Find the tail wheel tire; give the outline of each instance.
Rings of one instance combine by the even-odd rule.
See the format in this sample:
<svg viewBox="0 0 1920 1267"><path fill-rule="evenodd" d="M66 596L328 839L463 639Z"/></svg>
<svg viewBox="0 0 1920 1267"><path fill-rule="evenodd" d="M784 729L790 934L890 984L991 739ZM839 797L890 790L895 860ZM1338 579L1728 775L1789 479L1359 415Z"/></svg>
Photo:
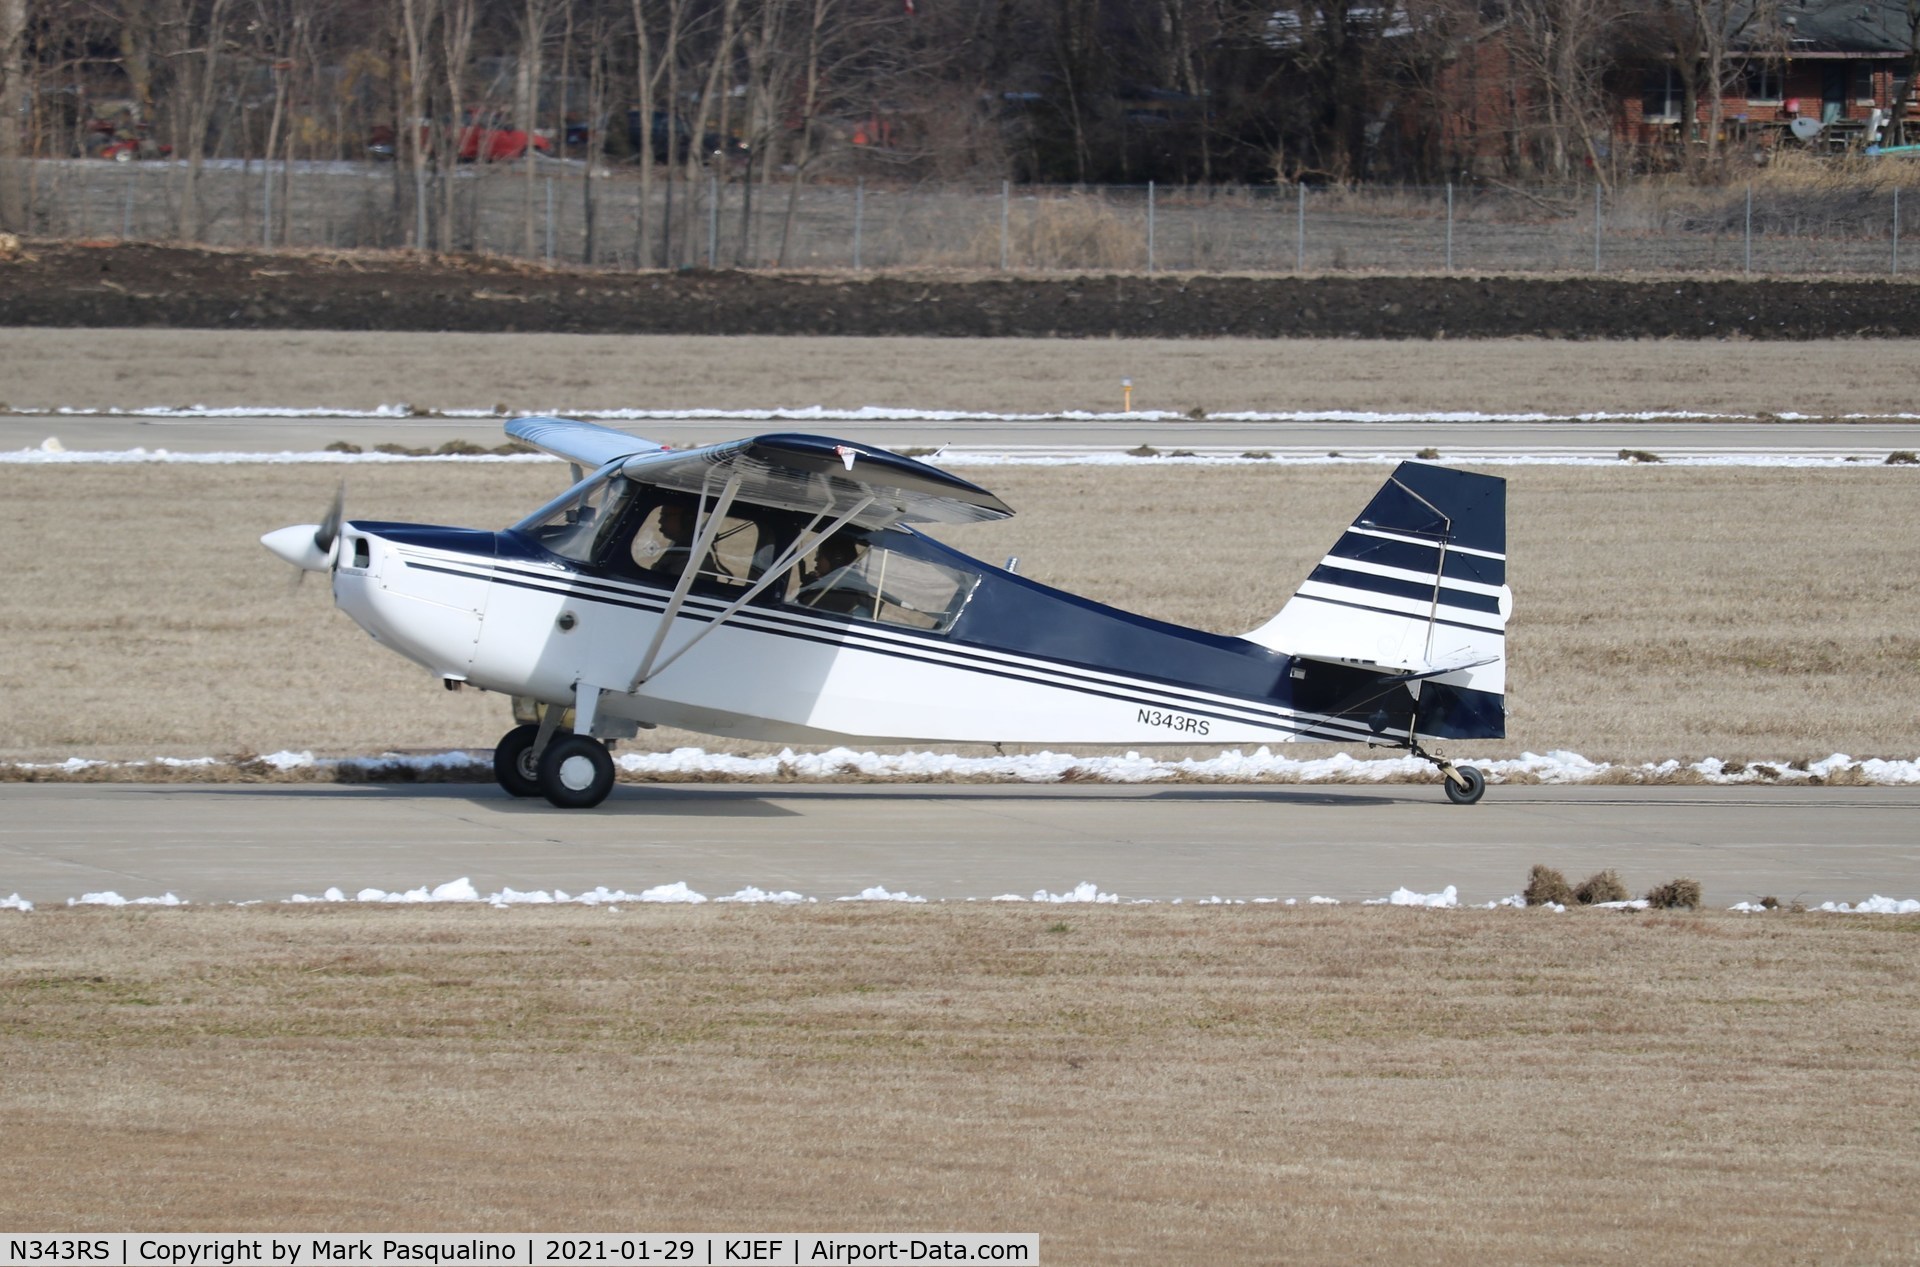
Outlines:
<svg viewBox="0 0 1920 1267"><path fill-rule="evenodd" d="M554 806L562 808L588 808L599 805L609 795L615 780L615 769L612 758L604 744L588 736L567 735L557 737L549 744L537 765L540 790Z"/></svg>
<svg viewBox="0 0 1920 1267"><path fill-rule="evenodd" d="M534 755L534 747L539 728L536 724L520 725L508 732L498 741L494 750L493 764L496 780L503 789L515 797L530 797L542 795L543 789Z"/></svg>
<svg viewBox="0 0 1920 1267"><path fill-rule="evenodd" d="M1470 805L1478 802L1484 794L1486 785L1484 774L1475 767L1463 765L1454 767L1454 771L1464 781L1464 785L1450 777L1444 778L1445 792L1450 801L1456 804Z"/></svg>

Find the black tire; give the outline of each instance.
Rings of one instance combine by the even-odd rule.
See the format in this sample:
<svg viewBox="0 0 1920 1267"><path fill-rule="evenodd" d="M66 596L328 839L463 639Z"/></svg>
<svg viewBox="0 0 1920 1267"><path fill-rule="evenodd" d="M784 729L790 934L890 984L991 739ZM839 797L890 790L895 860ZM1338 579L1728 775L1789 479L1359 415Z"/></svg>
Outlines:
<svg viewBox="0 0 1920 1267"><path fill-rule="evenodd" d="M542 794L537 765L533 758L533 748L540 729L536 724L520 725L508 732L499 740L494 751L493 762L496 781L505 791L516 797L530 797Z"/></svg>
<svg viewBox="0 0 1920 1267"><path fill-rule="evenodd" d="M1449 777L1443 779L1446 794L1450 801L1456 804L1469 805L1477 803L1484 795L1486 784L1484 775L1476 767L1461 765L1454 767L1454 771L1464 780L1464 786Z"/></svg>
<svg viewBox="0 0 1920 1267"><path fill-rule="evenodd" d="M591 808L605 801L615 782L615 767L605 745L589 736L564 735L555 737L539 761L540 790L553 805L560 808Z"/></svg>

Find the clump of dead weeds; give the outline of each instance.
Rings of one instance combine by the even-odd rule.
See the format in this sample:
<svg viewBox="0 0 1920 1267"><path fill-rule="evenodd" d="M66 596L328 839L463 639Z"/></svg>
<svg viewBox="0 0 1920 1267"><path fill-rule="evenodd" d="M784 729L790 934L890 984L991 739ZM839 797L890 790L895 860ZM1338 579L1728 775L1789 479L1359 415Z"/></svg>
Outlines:
<svg viewBox="0 0 1920 1267"><path fill-rule="evenodd" d="M1581 906L1630 900L1631 894L1615 870L1606 869L1589 877L1573 889L1573 897Z"/></svg>
<svg viewBox="0 0 1920 1267"><path fill-rule="evenodd" d="M1702 888L1698 881L1687 878L1679 878L1647 891L1646 899L1650 907L1657 909L1697 909L1702 903Z"/></svg>
<svg viewBox="0 0 1920 1267"><path fill-rule="evenodd" d="M1537 863L1532 868L1523 895L1526 904L1532 906L1553 904L1563 906L1575 904L1574 892L1563 874L1557 870Z"/></svg>

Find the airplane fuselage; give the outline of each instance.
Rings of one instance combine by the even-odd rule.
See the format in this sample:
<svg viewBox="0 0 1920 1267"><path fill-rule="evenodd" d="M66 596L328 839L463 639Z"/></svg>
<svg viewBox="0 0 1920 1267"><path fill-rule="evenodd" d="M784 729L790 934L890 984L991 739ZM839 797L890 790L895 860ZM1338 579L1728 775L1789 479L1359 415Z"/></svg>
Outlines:
<svg viewBox="0 0 1920 1267"><path fill-rule="evenodd" d="M722 736L781 742L990 742L1024 744L1269 744L1297 740L1402 742L1411 729L1438 737L1500 733L1500 695L1461 683L1403 685L1369 695L1364 688L1380 675L1293 657L1245 639L1207 633L1121 611L986 565L912 531L896 529L874 535L903 576L915 565L962 578L950 610L915 619L931 627L813 609L769 591L726 613L736 595L718 586L693 586L661 637L673 581L568 560L516 529L497 533L418 525L347 523L332 580L337 604L377 640L441 677L554 705L571 705L583 686L600 689L598 734L631 733L632 724L672 726ZM635 683L636 668L657 639L665 666Z"/></svg>

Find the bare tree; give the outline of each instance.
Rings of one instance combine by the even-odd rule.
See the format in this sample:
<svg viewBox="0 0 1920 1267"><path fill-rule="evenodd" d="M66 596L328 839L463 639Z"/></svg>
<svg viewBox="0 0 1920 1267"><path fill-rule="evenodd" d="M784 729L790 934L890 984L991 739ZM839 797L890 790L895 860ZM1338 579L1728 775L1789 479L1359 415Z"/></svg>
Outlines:
<svg viewBox="0 0 1920 1267"><path fill-rule="evenodd" d="M26 229L27 203L21 152L21 122L19 111L29 81L24 64L24 35L26 23L26 0L0 0L0 228L21 231Z"/></svg>
<svg viewBox="0 0 1920 1267"><path fill-rule="evenodd" d="M1610 128L1610 110L1602 79L1612 64L1610 54L1629 0L1511 0L1502 32L1509 58L1519 75L1515 102L1526 110L1532 155L1549 176L1557 180L1569 180L1578 161L1590 165L1601 184L1608 183L1597 142Z"/></svg>
<svg viewBox="0 0 1920 1267"><path fill-rule="evenodd" d="M516 115L525 139L523 157L523 256L532 257L535 253L535 205L536 149L534 143L542 78L544 49L555 0L524 0L521 19L516 82Z"/></svg>
<svg viewBox="0 0 1920 1267"><path fill-rule="evenodd" d="M186 163L181 186L179 221L179 237L190 242L200 240L204 225L199 191L210 127L221 80L232 0L182 0L170 21L172 45L169 55L176 67L175 84L182 101L175 107L174 126L177 156L184 153Z"/></svg>
<svg viewBox="0 0 1920 1267"><path fill-rule="evenodd" d="M434 126L427 103L433 77L433 29L439 17L439 0L400 0L406 59L406 113L396 137L398 152L406 154L412 175L413 226L410 239L414 249L425 250L431 246L428 230L428 182L430 157L438 144L439 129Z"/></svg>
<svg viewBox="0 0 1920 1267"><path fill-rule="evenodd" d="M449 123L454 137L443 171L438 239L442 249L453 249L456 244L455 221L455 202L458 185L454 179L452 167L458 156L458 138L464 126L467 101L463 79L467 73L477 18L477 0L443 0L444 10L440 27L442 38L441 52L448 96Z"/></svg>
<svg viewBox="0 0 1920 1267"><path fill-rule="evenodd" d="M1920 74L1920 0L1899 0L1899 2L1869 7L1862 12L1903 51L1895 63L1893 75L1894 89L1886 134L1891 143L1904 144L1910 99L1914 94L1916 72Z"/></svg>
<svg viewBox="0 0 1920 1267"><path fill-rule="evenodd" d="M671 171L679 117L673 91L673 70L678 60L678 47L688 0L631 0L635 30L635 79L640 167L639 208L636 226L636 262L643 266L650 257L652 202L656 163L664 161L669 167L669 200L671 188ZM654 122L663 81L668 85L664 160L656 148ZM662 266L667 264L665 241L658 258ZM665 24L656 42L655 25L657 19ZM670 223L663 230L670 235Z"/></svg>

